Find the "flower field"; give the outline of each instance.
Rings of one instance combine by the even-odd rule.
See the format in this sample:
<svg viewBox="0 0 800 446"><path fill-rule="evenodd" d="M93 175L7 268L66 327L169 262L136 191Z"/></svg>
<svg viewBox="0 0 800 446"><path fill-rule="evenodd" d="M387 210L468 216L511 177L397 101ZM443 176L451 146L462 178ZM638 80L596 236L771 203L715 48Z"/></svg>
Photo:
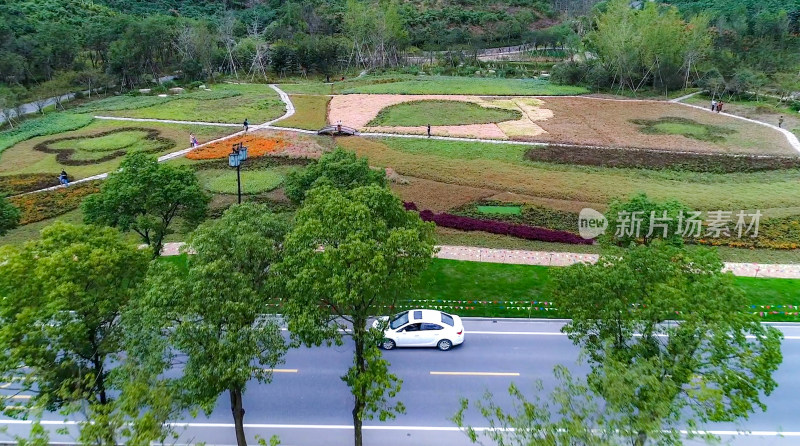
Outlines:
<svg viewBox="0 0 800 446"><path fill-rule="evenodd" d="M20 226L36 222L57 216L65 213L77 208L86 196L99 192L100 180L77 184L51 191L35 193L13 197L9 198L9 202L21 210Z"/></svg>
<svg viewBox="0 0 800 446"><path fill-rule="evenodd" d="M241 136L224 140L206 145L199 148L188 153L186 157L192 160L207 160L227 158L231 152L233 145L241 143L248 148L248 157L259 157L271 153L280 152L288 146L285 140L279 137L269 137L259 134L251 134L253 135Z"/></svg>

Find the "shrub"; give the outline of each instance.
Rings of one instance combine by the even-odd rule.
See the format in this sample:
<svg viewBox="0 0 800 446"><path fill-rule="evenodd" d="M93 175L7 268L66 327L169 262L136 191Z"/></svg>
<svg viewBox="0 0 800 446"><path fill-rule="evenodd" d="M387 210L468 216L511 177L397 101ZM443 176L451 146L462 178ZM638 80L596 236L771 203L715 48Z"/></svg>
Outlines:
<svg viewBox="0 0 800 446"><path fill-rule="evenodd" d="M431 221L440 226L465 231L480 231L532 240L573 244L594 244L593 240L584 239L573 233L523 225L491 220L485 220L444 213L437 214L429 210L424 210L419 212L421 219L425 221ZM406 210L417 210L415 203L405 203Z"/></svg>

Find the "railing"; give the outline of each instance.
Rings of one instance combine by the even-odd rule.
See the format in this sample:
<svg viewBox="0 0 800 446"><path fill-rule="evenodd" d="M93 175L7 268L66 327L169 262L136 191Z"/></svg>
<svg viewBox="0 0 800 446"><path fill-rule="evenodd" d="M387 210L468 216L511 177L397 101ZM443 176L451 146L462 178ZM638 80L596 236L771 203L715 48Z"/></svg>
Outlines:
<svg viewBox="0 0 800 446"><path fill-rule="evenodd" d="M359 133L357 129L338 124L336 125L329 125L317 131L317 134L324 135L356 135Z"/></svg>

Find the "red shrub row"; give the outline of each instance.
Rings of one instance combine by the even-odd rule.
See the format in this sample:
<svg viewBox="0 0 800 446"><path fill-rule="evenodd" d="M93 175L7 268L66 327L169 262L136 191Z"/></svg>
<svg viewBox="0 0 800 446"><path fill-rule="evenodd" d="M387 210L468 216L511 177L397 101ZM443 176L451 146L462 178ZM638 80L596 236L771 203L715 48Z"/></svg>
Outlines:
<svg viewBox="0 0 800 446"><path fill-rule="evenodd" d="M553 230L537 227L491 220L485 220L445 213L437 214L429 210L424 210L418 212L423 221L432 221L438 226L451 228L464 231L479 231L510 236L530 240L535 240L573 244L593 244L594 240L588 240L570 232ZM404 203L406 210L418 210L417 206L411 202Z"/></svg>

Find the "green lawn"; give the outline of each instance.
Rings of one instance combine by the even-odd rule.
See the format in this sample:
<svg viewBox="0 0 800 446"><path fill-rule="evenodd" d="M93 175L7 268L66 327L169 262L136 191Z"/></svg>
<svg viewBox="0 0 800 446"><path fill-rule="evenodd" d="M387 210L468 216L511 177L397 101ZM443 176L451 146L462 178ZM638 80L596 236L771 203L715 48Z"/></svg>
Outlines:
<svg viewBox="0 0 800 446"><path fill-rule="evenodd" d="M287 173L291 168L287 167L276 167L267 169L251 170L241 170L241 176L242 194L256 194L273 190L279 187L282 183ZM213 193L232 194L237 194L237 175L236 171L232 169L222 170L213 169L211 170L202 170L197 173L200 180L206 189Z"/></svg>
<svg viewBox="0 0 800 446"><path fill-rule="evenodd" d="M37 144L66 137L86 137L80 139L63 142L65 147L78 143L89 149L101 149L105 143L122 144L115 136L110 139L103 137L94 138L91 136L114 130L124 130L110 135L119 135L125 138L138 134L140 127L158 131L158 136L172 142L163 144L155 156L189 147L189 133L194 133L200 142L218 138L236 130L226 127L220 127L150 123L135 123L119 121L95 120L90 124L78 130L55 135L37 137L16 144L0 154L0 175L39 173L57 175L64 167L72 178L78 179L97 174L112 171L118 166L122 157L103 162L76 166L64 166L58 162L54 153L46 153L32 149ZM76 152L79 156L97 157L105 154L88 150ZM140 149L153 143L148 140L140 140ZM129 129L135 133L128 133L125 129ZM57 146L63 143L54 142ZM96 141L102 139L102 144Z"/></svg>
<svg viewBox="0 0 800 446"><path fill-rule="evenodd" d="M419 307L436 308L464 316L503 317L566 317L553 306L547 291L551 267L460 261L435 259L427 270L421 275L419 283L398 305L398 309ZM800 280L788 279L764 279L737 277L734 282L747 294L751 307L742 310L756 312L800 312L800 309L791 309L787 306L800 306ZM781 321L800 321L797 315L765 315L764 320ZM186 266L186 256L160 258L162 261L176 264L182 267Z"/></svg>
<svg viewBox="0 0 800 446"><path fill-rule="evenodd" d="M91 115L66 112L51 112L42 117L28 118L14 128L5 130L0 133L0 153L16 144L38 136L43 136L56 134L78 129L89 125L94 119Z"/></svg>
<svg viewBox="0 0 800 446"><path fill-rule="evenodd" d="M367 126L422 126L426 125L439 126L477 124L494 123L520 119L522 115L519 111L499 108L493 108L483 107L474 103L458 101L436 100L422 100L398 104L384 108Z"/></svg>
<svg viewBox="0 0 800 446"><path fill-rule="evenodd" d="M436 259L428 270L423 273L420 283L411 294L413 302L405 303L403 307L422 305L437 307L462 315L476 316L547 317L566 317L552 307L546 287L549 281L550 267L457 261ZM800 280L790 279L767 279L736 277L735 282L745 293L752 308L743 310L758 312L782 311L789 312L788 305L800 306ZM764 320L785 321L800 321L800 317L777 314L765 316ZM800 312L797 308L790 312Z"/></svg>
<svg viewBox="0 0 800 446"><path fill-rule="evenodd" d="M588 93L586 89L582 87L555 85L545 80L531 79L478 78L445 76L418 76L410 79L391 82L374 83L346 88L341 93L404 94L447 94L511 96L520 95L572 95Z"/></svg>
<svg viewBox="0 0 800 446"><path fill-rule="evenodd" d="M327 125L327 111L330 100L329 96L305 95L291 95L290 98L296 109L295 114L285 119L278 121L275 125L283 127L297 128L309 130L319 130Z"/></svg>
<svg viewBox="0 0 800 446"><path fill-rule="evenodd" d="M521 206L493 206L488 205L484 206L477 206L477 208L480 213L489 214L516 215L521 215L522 211Z"/></svg>
<svg viewBox="0 0 800 446"><path fill-rule="evenodd" d="M280 88L287 93L292 94L324 95L329 95L333 93L333 89L331 84L319 83L298 83L294 84L280 84L279 87Z"/></svg>
<svg viewBox="0 0 800 446"><path fill-rule="evenodd" d="M262 123L281 116L285 111L285 107L276 92L267 85L253 84L218 84L211 87L212 91L201 91L169 96L164 98L156 96L123 96L110 98L87 104L80 109L99 114L107 114L113 116L140 118L229 123L242 123L246 117L253 125Z"/></svg>

